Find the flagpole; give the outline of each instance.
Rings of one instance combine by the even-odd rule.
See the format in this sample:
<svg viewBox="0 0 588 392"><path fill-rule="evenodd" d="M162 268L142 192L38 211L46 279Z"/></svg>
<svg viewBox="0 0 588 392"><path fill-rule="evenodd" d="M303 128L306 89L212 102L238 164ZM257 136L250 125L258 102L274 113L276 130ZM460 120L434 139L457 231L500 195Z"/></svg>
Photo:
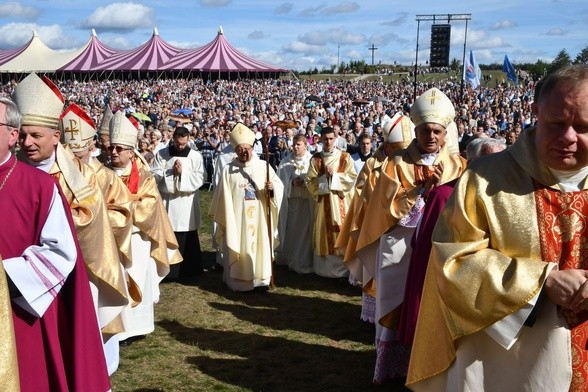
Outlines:
<svg viewBox="0 0 588 392"><path fill-rule="evenodd" d="M466 19L465 22L465 31L463 51L462 68L461 88L460 97L460 107L463 103L464 99L464 94L465 64L466 53L467 37L467 33L468 19Z"/></svg>

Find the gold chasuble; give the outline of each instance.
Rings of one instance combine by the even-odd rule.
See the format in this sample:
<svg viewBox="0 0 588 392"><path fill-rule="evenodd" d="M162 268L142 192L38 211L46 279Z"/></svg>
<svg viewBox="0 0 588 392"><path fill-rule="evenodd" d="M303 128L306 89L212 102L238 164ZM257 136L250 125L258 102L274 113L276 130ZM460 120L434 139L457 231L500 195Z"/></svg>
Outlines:
<svg viewBox="0 0 588 392"><path fill-rule="evenodd" d="M424 164L415 139L405 150L400 150L384 161L381 167L381 174L376 183L363 217L362 225L358 235L356 251L360 251L376 241L398 223L411 209L415 204L422 188L430 175L429 166ZM440 184L446 183L459 177L465 168L465 160L457 155L448 153L446 145L441 148L433 166L443 162L444 166Z"/></svg>
<svg viewBox="0 0 588 392"><path fill-rule="evenodd" d="M433 245L427 271L407 380L407 384L414 390L445 390L452 382L470 386L482 380L489 389L500 390L505 384L509 390L585 390L588 380L588 337L587 312L575 313L556 307L546 295L541 295L535 306L536 320L532 327L523 326L508 351L488 336L486 328L525 307L542 289L550 263L556 263L560 269L588 269L588 188L585 179L579 192L563 192L553 174L538 158L535 146L535 128L522 133L516 143L506 151L477 159L459 180L439 219L433 234ZM474 356L481 373L463 372L467 365L461 357ZM501 372L493 378L492 371Z"/></svg>
<svg viewBox="0 0 588 392"><path fill-rule="evenodd" d="M351 273L353 277L362 283L364 287L373 277L374 270L375 266L366 266L371 276L367 277L363 276L363 266L356 254L357 236L362 224L365 211L368 202L381 171L381 167L386 157L384 150L381 146L365 163L357 178L354 191L351 200L346 216L335 244L335 248L344 253L344 261ZM375 298L375 290L369 290L368 293Z"/></svg>
<svg viewBox="0 0 588 392"><path fill-rule="evenodd" d="M71 153L58 144L56 150L56 160L49 171L50 175L56 178L70 207L74 224L84 259L88 268L90 280L98 289L98 317L102 333L112 334L124 331L122 324L116 316L128 302L127 291L116 244L108 218L108 215L102 194L98 187L95 173L89 166L84 164Z"/></svg>
<svg viewBox="0 0 588 392"><path fill-rule="evenodd" d="M357 175L353 165L353 161L348 153L335 149L329 154L324 152L316 153L312 156L307 175L307 186L316 203L313 236L313 246L315 254L319 256L336 255L342 255L344 252L335 250L335 243L345 219ZM321 179L325 178L326 172L326 166L332 166L337 174L327 183L322 184L325 189L321 189Z"/></svg>
<svg viewBox="0 0 588 392"><path fill-rule="evenodd" d="M12 310L7 281L5 272L2 263L2 259L0 256L0 350L0 358L3 358L0 362L0 389L4 392L18 392L20 389L18 365L12 315Z"/></svg>
<svg viewBox="0 0 588 392"><path fill-rule="evenodd" d="M153 176L143 162L138 159L128 166L122 176L120 176L124 184L128 187L130 183L134 164L138 171L139 180L137 192L133 194L133 213L134 225L144 234L148 236L151 246L150 255L155 261L159 277L165 277L169 272L169 265L178 263L182 261L182 257L178 249L177 241L157 187L157 184Z"/></svg>

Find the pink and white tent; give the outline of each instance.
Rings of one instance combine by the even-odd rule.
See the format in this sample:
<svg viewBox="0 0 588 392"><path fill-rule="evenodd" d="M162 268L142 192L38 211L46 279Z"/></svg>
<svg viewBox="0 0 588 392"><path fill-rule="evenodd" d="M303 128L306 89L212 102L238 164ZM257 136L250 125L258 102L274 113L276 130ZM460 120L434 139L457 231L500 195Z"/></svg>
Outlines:
<svg viewBox="0 0 588 392"><path fill-rule="evenodd" d="M151 39L137 48L130 50L117 53L109 57L92 68L91 71L131 71L135 70L148 71L159 71L163 65L176 55L176 54L182 50L169 44L160 38L159 34L156 28L155 28Z"/></svg>
<svg viewBox="0 0 588 392"><path fill-rule="evenodd" d="M95 67L96 67L106 59L120 53L121 51L109 47L101 42L98 38L94 29L92 29L90 40L84 51L78 56L63 66L58 69L58 71L85 72L91 71Z"/></svg>
<svg viewBox="0 0 588 392"><path fill-rule="evenodd" d="M237 50L229 43L225 37L221 26L215 39L203 47L190 50L185 50L179 53L169 61L160 69L174 71L194 71L217 72L262 73L275 72L288 72L288 70L273 66L254 59L244 54Z"/></svg>

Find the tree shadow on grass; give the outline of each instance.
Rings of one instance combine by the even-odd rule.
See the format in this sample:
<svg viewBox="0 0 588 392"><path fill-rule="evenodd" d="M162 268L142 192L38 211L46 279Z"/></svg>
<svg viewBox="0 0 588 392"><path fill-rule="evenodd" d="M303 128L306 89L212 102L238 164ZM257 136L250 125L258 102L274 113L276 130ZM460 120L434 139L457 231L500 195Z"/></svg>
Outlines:
<svg viewBox="0 0 588 392"><path fill-rule="evenodd" d="M161 320L158 325L168 331L176 340L185 344L197 346L201 351L221 353L239 357L228 359L213 358L206 355L189 356L185 359L200 371L220 381L256 391L377 391L390 390L390 385L383 387L374 386L370 383L373 371L374 352L351 351L335 347L304 343L283 338L197 328L190 328L171 320ZM280 347L280 354L276 356L276 347Z"/></svg>

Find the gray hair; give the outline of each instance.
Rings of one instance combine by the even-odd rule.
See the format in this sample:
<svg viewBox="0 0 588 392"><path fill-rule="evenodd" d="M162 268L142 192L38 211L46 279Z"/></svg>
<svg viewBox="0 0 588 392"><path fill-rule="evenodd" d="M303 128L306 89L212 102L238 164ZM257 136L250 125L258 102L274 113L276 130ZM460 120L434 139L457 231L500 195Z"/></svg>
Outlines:
<svg viewBox="0 0 588 392"><path fill-rule="evenodd" d="M482 156L488 155L506 149L507 147L506 143L500 140L492 138L475 138L469 142L466 148L466 152L467 162L469 163L478 158Z"/></svg>
<svg viewBox="0 0 588 392"><path fill-rule="evenodd" d="M8 97L0 97L0 104L5 104L6 108L5 114L7 126L20 130L22 122L22 116L16 104Z"/></svg>

